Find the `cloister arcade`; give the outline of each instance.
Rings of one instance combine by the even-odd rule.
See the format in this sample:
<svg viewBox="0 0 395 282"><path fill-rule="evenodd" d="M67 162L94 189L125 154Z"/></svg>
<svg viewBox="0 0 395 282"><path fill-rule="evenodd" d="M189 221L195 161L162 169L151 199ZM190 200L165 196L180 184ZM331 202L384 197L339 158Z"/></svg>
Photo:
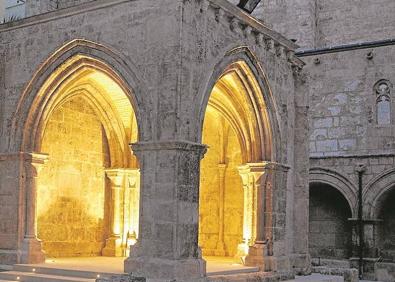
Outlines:
<svg viewBox="0 0 395 282"><path fill-rule="evenodd" d="M5 99L5 112L0 105L0 176L7 180L0 183L0 200L8 203L0 208L0 220L5 225L0 230L0 265L45 263L47 258L119 257L120 267L124 272L149 279L205 282L207 271L205 258L215 257L233 260L258 272L280 272L292 276L294 269L304 269L309 260L307 249L307 214L303 213L304 194L307 189L307 165L295 167L296 160L307 164L307 147L299 137L307 132L305 95L294 95L306 85L300 73L304 63L294 56L295 44L261 24L228 1L199 1L183 2L167 1L129 1L101 2L93 1L25 19L26 24L0 28L0 34L23 33L42 34L47 40L35 40L30 49L13 47L22 53L4 53L5 67L10 69L5 88L0 88L0 99ZM103 21L103 11L111 10L134 23L128 28L114 18ZM56 23L68 31L51 38L44 27ZM133 26L141 16L145 24ZM304 228L289 232L297 223ZM52 18L40 22L37 17ZM69 11L64 17L53 16ZM180 11L189 15L180 17ZM16 39L24 36L12 34Z"/></svg>

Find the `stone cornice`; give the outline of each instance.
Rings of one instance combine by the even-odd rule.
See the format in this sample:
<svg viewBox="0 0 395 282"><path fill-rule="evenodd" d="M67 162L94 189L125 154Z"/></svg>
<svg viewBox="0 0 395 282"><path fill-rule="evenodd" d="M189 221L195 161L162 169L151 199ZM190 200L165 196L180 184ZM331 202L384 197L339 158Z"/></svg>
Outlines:
<svg viewBox="0 0 395 282"><path fill-rule="evenodd" d="M29 161L29 162L33 163L42 164L46 163L49 159L49 155L47 154L33 152L29 153L23 152L14 152L12 153L0 153L0 161L19 160Z"/></svg>
<svg viewBox="0 0 395 282"><path fill-rule="evenodd" d="M325 153L319 154L310 154L310 159L313 160L327 159L346 158L362 158L383 157L395 157L395 153L394 150L390 150L386 152L379 152L363 153L357 154L359 153L353 154L348 153L340 154L339 153L333 154L323 154Z"/></svg>
<svg viewBox="0 0 395 282"><path fill-rule="evenodd" d="M248 163L241 166L239 166L239 171L248 170L252 172L255 172L269 170L284 171L286 172L291 169L289 165L274 162L266 161L262 161L264 162L252 163Z"/></svg>
<svg viewBox="0 0 395 282"><path fill-rule="evenodd" d="M225 12L221 14L228 14L228 16L232 16L229 21L233 21L233 25L237 21L242 24L245 25L244 29L246 29L248 34L252 32L263 34L265 40L272 39L278 44L282 46L287 50L296 50L299 46L293 42L287 39L279 33L272 30L263 23L247 13L237 7L229 2L225 0L200 0L203 1L209 1L209 5L215 8L220 9Z"/></svg>
<svg viewBox="0 0 395 282"><path fill-rule="evenodd" d="M95 1L89 2L66 8L56 10L36 15L30 17L15 21L3 24L0 24L0 33L11 30L16 29L47 22L79 14L86 12L100 9L128 2L131 0L97 0Z"/></svg>

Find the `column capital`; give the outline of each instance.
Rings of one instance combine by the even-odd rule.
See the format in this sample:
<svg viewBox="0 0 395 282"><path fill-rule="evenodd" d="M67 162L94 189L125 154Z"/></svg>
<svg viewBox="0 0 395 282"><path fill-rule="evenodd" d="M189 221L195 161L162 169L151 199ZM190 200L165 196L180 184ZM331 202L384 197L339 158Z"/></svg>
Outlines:
<svg viewBox="0 0 395 282"><path fill-rule="evenodd" d="M49 159L49 154L37 153L31 152L33 153L21 153L20 155L24 163L24 165L26 172L29 177L37 177L37 176L39 172L42 168L48 161Z"/></svg>
<svg viewBox="0 0 395 282"><path fill-rule="evenodd" d="M208 146L206 145L189 141L179 140L171 140L167 141L155 141L141 142L130 144L132 151L138 154L139 152L150 151L172 150L177 151L187 151L196 152L202 159L207 150Z"/></svg>
<svg viewBox="0 0 395 282"><path fill-rule="evenodd" d="M128 175L130 169L126 168L112 168L108 169L105 169L105 173L106 175L111 181L114 187L113 188L117 187L121 187L123 185L125 176Z"/></svg>

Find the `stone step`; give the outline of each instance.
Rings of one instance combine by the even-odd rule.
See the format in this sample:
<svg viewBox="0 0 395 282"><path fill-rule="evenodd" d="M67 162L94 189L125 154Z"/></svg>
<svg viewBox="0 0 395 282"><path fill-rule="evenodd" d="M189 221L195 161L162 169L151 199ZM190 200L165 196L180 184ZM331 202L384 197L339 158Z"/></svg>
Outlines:
<svg viewBox="0 0 395 282"><path fill-rule="evenodd" d="M208 276L207 278L208 282L237 282L246 281L267 282L276 282L280 281L280 277L275 275L261 272L258 272L254 273L246 273L242 274L226 275L222 275Z"/></svg>
<svg viewBox="0 0 395 282"><path fill-rule="evenodd" d="M28 272L12 271L8 271L6 272L1 272L0 275L0 279L7 281L11 281L32 282L95 282L96 279L91 279L79 277L71 277L54 275L35 273L37 272Z"/></svg>
<svg viewBox="0 0 395 282"><path fill-rule="evenodd" d="M13 271L24 272L33 272L39 274L43 274L59 276L74 277L93 279L101 277L110 277L114 275L119 275L119 273L115 273L97 272L82 270L67 269L50 267L44 266L39 266L22 264L18 264L13 266Z"/></svg>

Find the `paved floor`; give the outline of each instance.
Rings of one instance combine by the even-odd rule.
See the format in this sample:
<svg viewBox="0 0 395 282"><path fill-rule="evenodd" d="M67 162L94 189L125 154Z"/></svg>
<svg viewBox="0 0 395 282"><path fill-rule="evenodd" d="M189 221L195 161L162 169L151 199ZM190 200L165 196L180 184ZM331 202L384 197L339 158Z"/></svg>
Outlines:
<svg viewBox="0 0 395 282"><path fill-rule="evenodd" d="M304 276L298 277L297 276L295 280L291 280L285 281L283 282L344 282L344 281L343 277L339 276L334 276L318 274L313 274L309 276ZM376 281L360 280L360 282L379 282L381 281Z"/></svg>
<svg viewBox="0 0 395 282"><path fill-rule="evenodd" d="M63 258L47 259L45 264L37 264L31 266L40 267L53 268L71 270L78 270L94 272L102 272L119 274L123 272L123 263L126 258L100 257L88 257L86 258ZM259 269L252 267L247 267L243 265L238 261L232 258L209 257L205 257L207 264L207 271L208 275L216 275L229 274L244 273L255 272Z"/></svg>
<svg viewBox="0 0 395 282"><path fill-rule="evenodd" d="M98 257L89 257L85 258L67 258L47 259L45 264L29 265L32 267L41 267L68 270L83 271L120 274L123 273L123 263L126 258ZM208 276L230 274L257 272L257 268L247 267L244 266L238 261L233 258L205 257L207 264L207 272ZM297 277L293 280L283 281L285 282L344 282L343 277L339 276L332 276L317 274L311 274L313 275ZM371 281L359 281L362 282L373 282Z"/></svg>

